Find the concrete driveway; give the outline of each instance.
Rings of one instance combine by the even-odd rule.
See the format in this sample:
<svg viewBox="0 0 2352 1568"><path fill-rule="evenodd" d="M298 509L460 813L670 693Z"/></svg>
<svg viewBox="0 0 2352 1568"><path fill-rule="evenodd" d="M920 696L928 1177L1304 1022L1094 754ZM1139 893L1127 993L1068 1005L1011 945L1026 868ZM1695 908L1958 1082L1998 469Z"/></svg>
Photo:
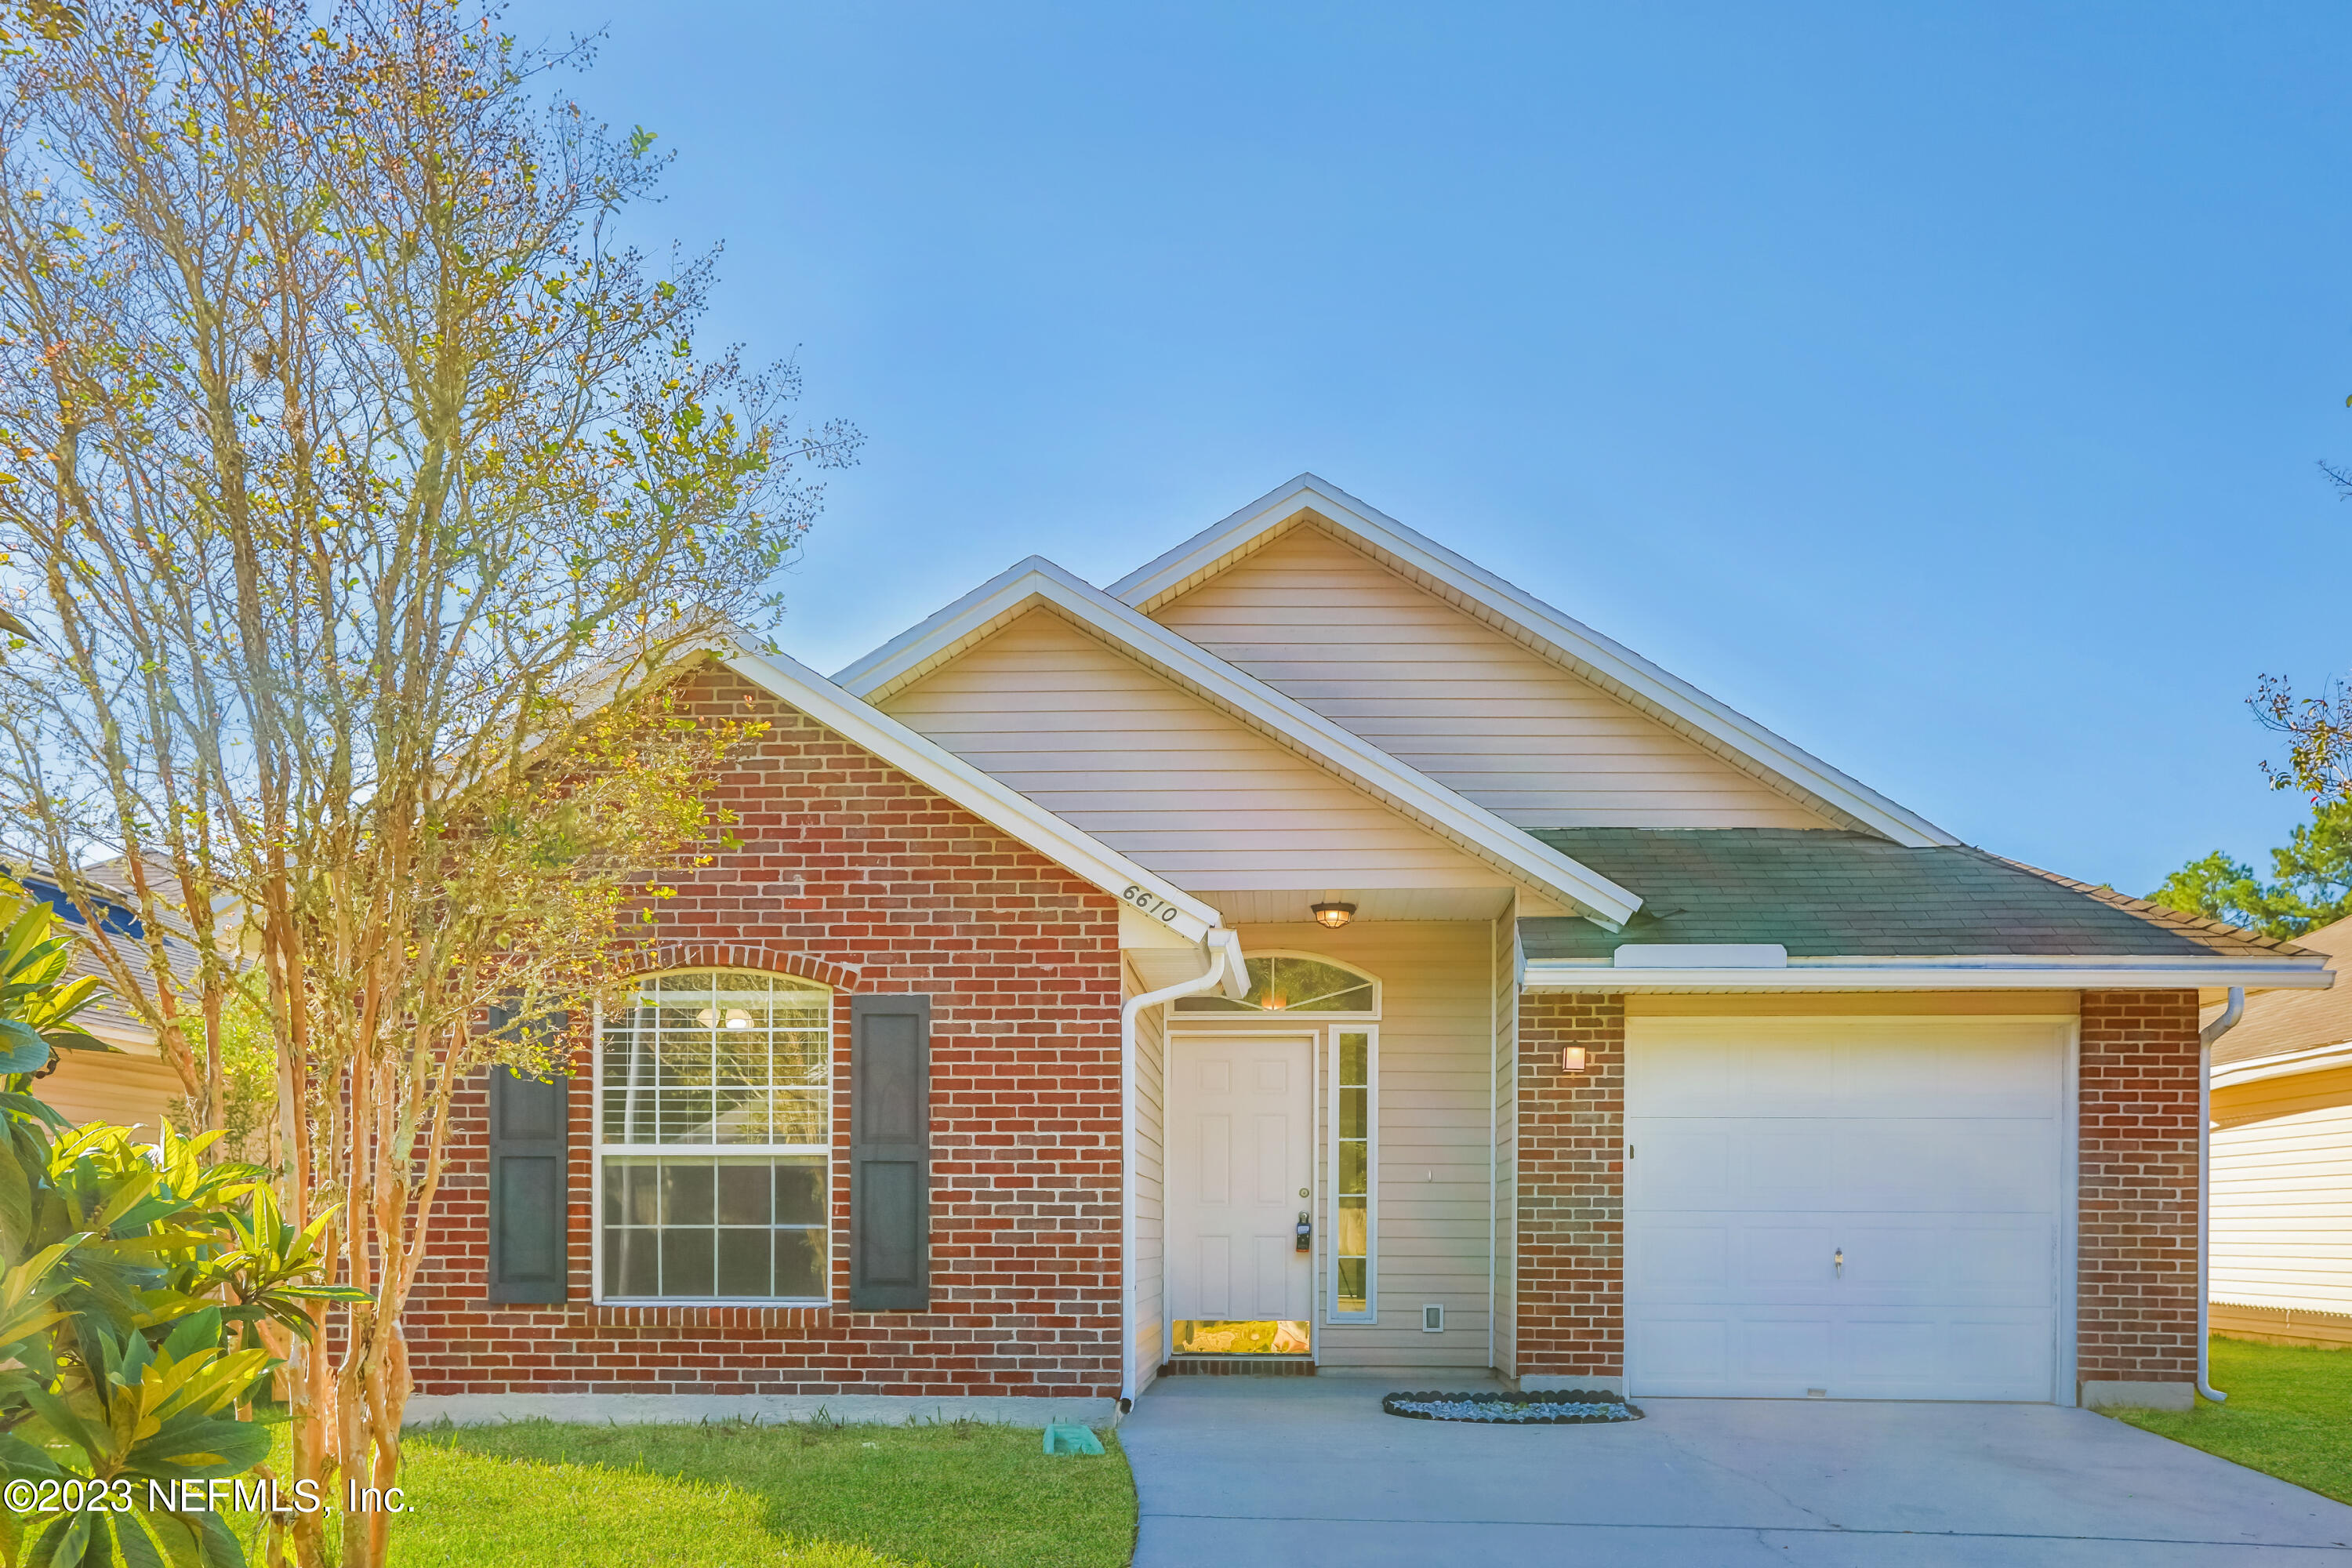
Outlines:
<svg viewBox="0 0 2352 1568"><path fill-rule="evenodd" d="M1378 1408L1391 1384L1356 1378L1178 1377L1157 1383L1119 1429L1139 1488L1140 1526L1136 1568L1364 1568L1390 1564L1803 1565L2122 1565L2137 1568L2352 1563L2352 1508L2087 1412L2036 1405L1654 1400L1638 1424L1517 1429L1392 1418Z"/></svg>

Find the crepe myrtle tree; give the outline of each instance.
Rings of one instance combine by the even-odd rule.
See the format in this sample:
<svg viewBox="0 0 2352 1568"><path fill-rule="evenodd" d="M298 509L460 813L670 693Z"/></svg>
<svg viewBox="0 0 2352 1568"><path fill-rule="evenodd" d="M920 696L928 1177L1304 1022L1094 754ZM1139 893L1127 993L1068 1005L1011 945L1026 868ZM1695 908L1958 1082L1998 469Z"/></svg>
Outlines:
<svg viewBox="0 0 2352 1568"><path fill-rule="evenodd" d="M0 1510L0 1553L10 1565L242 1565L246 1556L215 1512L191 1506L184 1483L259 1473L270 1444L251 1406L278 1363L259 1329L265 1321L293 1336L312 1332L311 1302L357 1297L358 1291L314 1284L326 1261L320 1244L328 1215L299 1230L280 1215L262 1167L201 1160L213 1133L190 1141L165 1126L157 1143L142 1143L131 1129L98 1123L70 1130L37 1091L60 1049L107 1049L73 1020L96 999L97 977L66 981L70 939L43 903L0 893L0 1471L13 1493Z"/></svg>
<svg viewBox="0 0 2352 1568"><path fill-rule="evenodd" d="M486 1014L584 1024L633 963L626 933L724 825L704 803L707 773L753 726L694 718L669 700L688 657L773 619L772 581L818 507L810 471L851 460L855 431L786 424L797 377L695 349L710 258L656 270L614 236L658 176L651 133L608 134L560 90L584 48L523 48L471 1L16 0L0 47L0 847L56 878L125 1005L144 1015L206 1128L223 1123L223 1016L243 985L265 997L279 1109L268 1152L286 1223L319 1237L350 1307L310 1300L304 1327L255 1325L285 1370L295 1479L393 1485L409 1377L398 1323L430 1237L457 1085L495 1062L541 1071L575 1044L555 1028L481 1029ZM302 1563L383 1562L387 1515L297 1520L291 1545Z"/></svg>

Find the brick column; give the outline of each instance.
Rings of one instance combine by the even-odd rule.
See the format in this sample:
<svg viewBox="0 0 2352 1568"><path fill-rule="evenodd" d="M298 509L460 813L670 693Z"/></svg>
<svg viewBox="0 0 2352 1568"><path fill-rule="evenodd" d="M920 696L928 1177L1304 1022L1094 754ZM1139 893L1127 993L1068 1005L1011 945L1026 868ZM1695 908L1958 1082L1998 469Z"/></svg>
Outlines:
<svg viewBox="0 0 2352 1568"><path fill-rule="evenodd" d="M2084 992L2081 1010L2077 1373L2084 1404L2190 1408L2196 1365L2196 1130L2199 1010L2195 991Z"/></svg>
<svg viewBox="0 0 2352 1568"><path fill-rule="evenodd" d="M1623 1374L1623 1222L1624 1008L1622 996L1556 992L1523 995L1519 1023L1517 1215L1517 1370L1523 1387L1561 1387L1593 1382L1622 1389ZM1588 1067L1581 1075L1559 1072L1562 1048L1584 1047Z"/></svg>

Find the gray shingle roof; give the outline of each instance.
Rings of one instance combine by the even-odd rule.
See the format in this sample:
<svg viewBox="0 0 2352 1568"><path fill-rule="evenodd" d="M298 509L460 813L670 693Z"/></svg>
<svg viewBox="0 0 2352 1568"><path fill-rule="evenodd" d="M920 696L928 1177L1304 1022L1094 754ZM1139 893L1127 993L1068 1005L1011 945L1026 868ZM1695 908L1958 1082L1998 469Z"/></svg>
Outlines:
<svg viewBox="0 0 2352 1568"><path fill-rule="evenodd" d="M1792 957L1860 956L2043 955L2280 958L2304 955L2302 950L2253 932L2198 919L1964 847L1909 847L1861 833L1831 830L1569 828L1530 830L1534 837L1643 897L1644 908L1621 934L1575 918L1523 920L1520 931L1528 958L1607 959L1621 942L1781 943Z"/></svg>

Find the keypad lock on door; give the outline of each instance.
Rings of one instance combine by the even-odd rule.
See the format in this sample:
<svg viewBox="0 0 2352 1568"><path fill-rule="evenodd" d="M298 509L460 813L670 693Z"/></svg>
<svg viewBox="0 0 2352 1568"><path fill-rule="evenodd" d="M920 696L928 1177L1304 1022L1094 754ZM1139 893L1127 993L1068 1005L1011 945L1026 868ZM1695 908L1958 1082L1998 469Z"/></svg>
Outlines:
<svg viewBox="0 0 2352 1568"><path fill-rule="evenodd" d="M1312 1226L1309 1215L1303 1211L1299 1214L1296 1226L1296 1237L1295 1251L1303 1254L1311 1251Z"/></svg>

